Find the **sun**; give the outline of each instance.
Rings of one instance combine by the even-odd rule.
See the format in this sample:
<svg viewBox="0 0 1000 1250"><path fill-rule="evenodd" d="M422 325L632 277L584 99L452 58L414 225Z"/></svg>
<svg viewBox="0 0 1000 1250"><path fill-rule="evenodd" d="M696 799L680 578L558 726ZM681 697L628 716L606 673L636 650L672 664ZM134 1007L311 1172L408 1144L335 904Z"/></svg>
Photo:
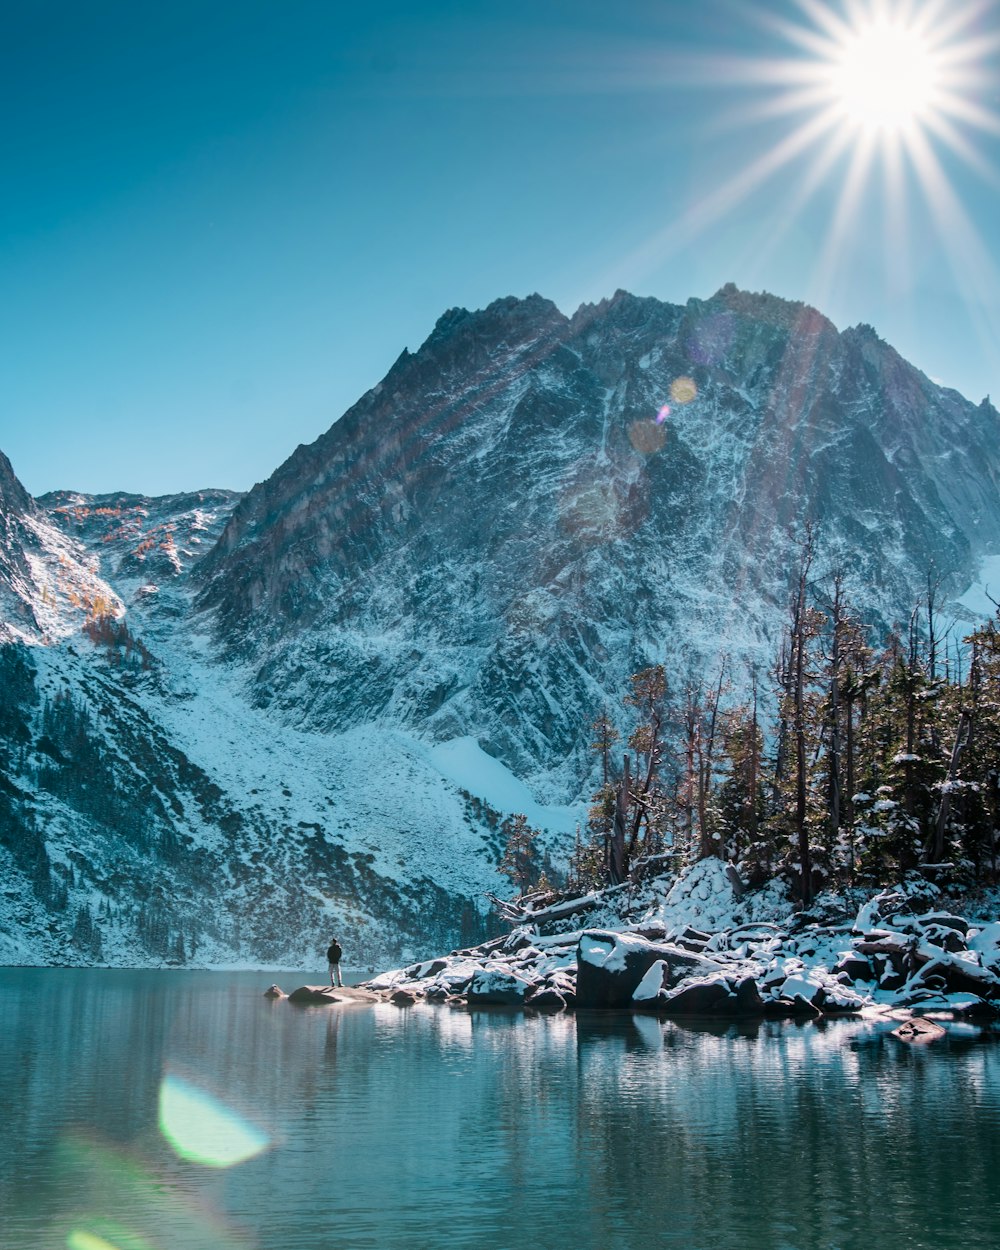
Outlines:
<svg viewBox="0 0 1000 1250"><path fill-rule="evenodd" d="M894 137L910 134L918 127L933 121L942 101L940 94L943 72L942 55L928 34L899 18L878 16L844 33L840 47L830 56L829 85L834 105L847 123L864 133Z"/></svg>
<svg viewBox="0 0 1000 1250"><path fill-rule="evenodd" d="M856 271L853 260L879 265L887 294L904 298L932 240L951 271L986 343L1000 345L1000 269L961 192L979 182L999 194L997 81L1000 58L1000 0L783 0L782 4L744 4L761 51L719 47L688 68L693 86L707 86L737 102L720 118L719 130L747 133L746 153L615 266L642 272L691 247L722 221L739 221L746 232L744 283L765 279L767 267L795 228L808 219L813 253L804 281L809 301L824 308Z"/></svg>

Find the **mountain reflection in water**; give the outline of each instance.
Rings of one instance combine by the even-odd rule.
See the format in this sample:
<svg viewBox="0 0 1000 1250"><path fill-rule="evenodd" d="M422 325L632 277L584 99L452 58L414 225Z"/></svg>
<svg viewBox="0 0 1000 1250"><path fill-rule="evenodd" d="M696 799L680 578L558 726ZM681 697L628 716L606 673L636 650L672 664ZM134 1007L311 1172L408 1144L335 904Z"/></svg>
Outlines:
<svg viewBox="0 0 1000 1250"><path fill-rule="evenodd" d="M349 1250L364 1247L420 1247L728 1250L995 1249L1000 1236L1000 1049L971 1027L929 1047L910 1047L889 1034L890 1025L854 1021L691 1028L626 1013L546 1016L387 1005L305 1009L261 997L272 979L292 988L303 974L2 969L0 1203L3 1250L195 1250ZM165 1084L183 1092L172 1137L159 1126ZM260 1152L249 1158L230 1145L235 1125Z"/></svg>

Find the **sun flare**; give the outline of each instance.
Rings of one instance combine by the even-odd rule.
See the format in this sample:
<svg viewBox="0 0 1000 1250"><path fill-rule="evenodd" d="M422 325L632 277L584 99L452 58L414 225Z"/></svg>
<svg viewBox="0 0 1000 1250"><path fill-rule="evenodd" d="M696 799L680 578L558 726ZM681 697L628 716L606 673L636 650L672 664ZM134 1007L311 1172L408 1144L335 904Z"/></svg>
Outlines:
<svg viewBox="0 0 1000 1250"><path fill-rule="evenodd" d="M984 317L990 339L1000 338L1000 317L993 312L1000 271L952 183L957 166L1000 191L1000 174L993 154L1000 127L995 98L1000 33L983 22L984 0L793 0L798 15L778 14L765 5L754 9L755 21L774 38L774 51L763 56L721 53L704 62L712 81L745 91L728 122L735 129L767 125L774 136L635 252L634 264L648 266L652 259L689 246L720 220L744 213L747 203L783 178L786 185L766 216L766 225L748 248L748 270L763 267L810 205L832 187L831 205L809 280L810 297L824 303L847 267L843 261L859 241L880 232L886 281L892 290L904 293L914 259L910 221L925 212L969 301Z"/></svg>
<svg viewBox="0 0 1000 1250"><path fill-rule="evenodd" d="M833 95L846 120L865 132L898 135L910 131L913 126L929 121L938 104L938 87L941 77L941 65L933 45L927 36L901 21L879 18L845 34L842 45L832 58L830 84Z"/></svg>

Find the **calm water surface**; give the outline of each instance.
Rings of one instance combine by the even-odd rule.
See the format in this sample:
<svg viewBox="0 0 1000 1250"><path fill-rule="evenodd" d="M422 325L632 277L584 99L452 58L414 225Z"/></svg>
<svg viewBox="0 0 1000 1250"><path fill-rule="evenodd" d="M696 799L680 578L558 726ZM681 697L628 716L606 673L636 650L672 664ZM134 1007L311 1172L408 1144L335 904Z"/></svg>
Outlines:
<svg viewBox="0 0 1000 1250"><path fill-rule="evenodd" d="M540 1017L422 1007L298 1008L260 996L273 978L289 989L309 978L298 975L0 969L0 1244L7 1250L249 1250L351 1250L362 1247L608 1250L660 1247L692 1250L996 1249L1000 1244L1000 1047L971 1030L924 1050L900 1044L884 1027L861 1023L696 1030L625 1014ZM263 1152L227 1167L179 1156L159 1124L163 1081L187 1093L179 1108L186 1132L216 1132L219 1115Z"/></svg>

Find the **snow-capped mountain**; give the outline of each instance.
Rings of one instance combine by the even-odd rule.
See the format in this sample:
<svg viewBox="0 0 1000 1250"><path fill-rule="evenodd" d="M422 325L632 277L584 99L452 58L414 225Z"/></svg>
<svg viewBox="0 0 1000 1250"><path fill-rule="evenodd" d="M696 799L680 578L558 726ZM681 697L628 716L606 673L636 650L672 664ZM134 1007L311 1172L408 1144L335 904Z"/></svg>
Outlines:
<svg viewBox="0 0 1000 1250"><path fill-rule="evenodd" d="M816 530L820 564L845 566L872 621L905 620L933 575L955 594L970 584L980 558L1000 543L1000 421L995 410L936 386L863 326L842 333L812 308L729 289L681 308L624 294L566 317L542 297L500 300L482 312L450 311L415 355L404 352L385 378L313 445L299 448L274 475L243 498L197 576L220 643L252 673L247 692L281 721L326 732L380 719L439 741L469 733L541 792L564 801L577 795L588 765L586 726L602 706L616 707L631 671L658 660L700 676L723 652L769 660L787 602L790 568L808 521Z"/></svg>
<svg viewBox="0 0 1000 1250"><path fill-rule="evenodd" d="M497 887L501 817L519 810L566 844L588 791L590 722L600 709L618 707L630 672L666 660L678 685L729 657L768 661L784 620L789 582L807 521L817 534L818 567L847 569L859 606L876 626L907 618L931 576L956 598L1000 549L1000 418L987 400L977 407L932 383L864 326L840 333L814 309L730 288L680 307L622 294L568 317L538 295L445 314L417 353L404 352L385 378L321 437L243 497L219 490L159 499L60 493L32 501L0 457L0 865L8 885L0 900L0 961L309 961L337 931L356 964L407 955L407 949L480 938L484 890Z"/></svg>

